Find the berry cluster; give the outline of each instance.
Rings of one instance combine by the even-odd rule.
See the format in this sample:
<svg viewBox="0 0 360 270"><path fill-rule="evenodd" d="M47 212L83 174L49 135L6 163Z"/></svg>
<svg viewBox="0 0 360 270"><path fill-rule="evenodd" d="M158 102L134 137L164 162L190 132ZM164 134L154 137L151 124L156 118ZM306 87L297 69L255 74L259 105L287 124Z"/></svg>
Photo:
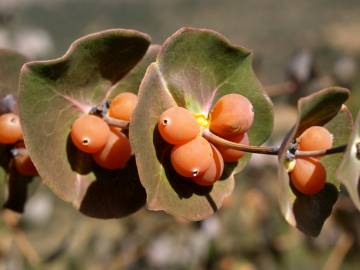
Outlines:
<svg viewBox="0 0 360 270"><path fill-rule="evenodd" d="M107 124L104 119L97 115L87 114L83 114L73 122L70 135L73 143L78 149L86 153L92 154L93 159L100 167L111 170L124 168L131 156L131 147L128 139L125 133L118 127L112 127ZM112 100L107 113L112 118L126 121L130 121L133 112L137 104L137 95L129 92L123 92L118 95Z"/></svg>
<svg viewBox="0 0 360 270"><path fill-rule="evenodd" d="M207 127L214 133L230 141L248 145L249 141L246 133L250 128L253 122L254 116L252 104L246 97L238 94L228 94L220 98L213 107L208 118L204 121L203 117L200 117L181 107L172 107L162 113L158 121L158 130L164 140L174 146L171 152L171 163L176 172L180 175L189 178L198 185L207 186L213 185L221 177L224 167L224 162L234 162L240 159L245 153L241 151L231 149L227 147L212 144L202 137L201 130L202 126Z"/></svg>
<svg viewBox="0 0 360 270"><path fill-rule="evenodd" d="M309 195L313 195L319 192L324 188L326 181L326 170L320 161L320 158L314 157L301 157L296 158L296 162L294 168L290 173L290 178L293 185L298 191L304 194ZM297 138L298 150L305 151L313 151L326 150L331 148L333 143L333 137L331 133L325 128L320 126L312 126L304 131L301 135Z"/></svg>
<svg viewBox="0 0 360 270"><path fill-rule="evenodd" d="M11 145L10 149L13 156L13 160L16 171L20 174L26 176L33 176L37 175L37 170L32 162L23 142L23 135L20 123L19 117L17 114L10 112L0 115L0 144Z"/></svg>

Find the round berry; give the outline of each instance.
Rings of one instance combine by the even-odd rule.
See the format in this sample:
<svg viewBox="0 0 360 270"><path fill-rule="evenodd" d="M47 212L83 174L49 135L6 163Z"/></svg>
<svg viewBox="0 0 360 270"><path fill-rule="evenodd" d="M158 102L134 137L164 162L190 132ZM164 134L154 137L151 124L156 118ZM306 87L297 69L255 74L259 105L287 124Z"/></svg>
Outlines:
<svg viewBox="0 0 360 270"><path fill-rule="evenodd" d="M19 118L16 114L12 113L7 113L0 116L0 143L3 144L11 144L15 143L20 140L22 140L23 136L20 124Z"/></svg>
<svg viewBox="0 0 360 270"><path fill-rule="evenodd" d="M130 158L131 154L131 147L128 139L125 134L118 129L112 127L109 138L104 148L100 151L92 155L94 160L100 167L111 170L124 168Z"/></svg>
<svg viewBox="0 0 360 270"><path fill-rule="evenodd" d="M71 130L71 137L72 141L77 148L82 151L88 153L94 153L100 151L105 145L108 139L110 134L110 130L108 126L105 121L101 118L93 115L84 114L77 118L73 124Z"/></svg>
<svg viewBox="0 0 360 270"><path fill-rule="evenodd" d="M198 123L194 117L191 112L182 107L172 107L163 112L160 116L158 123L158 128L159 132L164 140L171 144L178 145L188 142L193 139L198 135L200 131L200 127Z"/></svg>
<svg viewBox="0 0 360 270"><path fill-rule="evenodd" d="M130 121L131 119L132 114L137 104L138 100L138 98L136 94L129 92L124 92L119 94L111 101L109 109L109 116L119 119L127 121Z"/></svg>
<svg viewBox="0 0 360 270"><path fill-rule="evenodd" d="M299 137L298 140L299 146L299 150L305 151L309 151L326 150L331 148L333 143L333 135L325 128L321 126L312 126L304 131Z"/></svg>
<svg viewBox="0 0 360 270"><path fill-rule="evenodd" d="M318 159L312 158L296 158L296 164L294 168L290 173L290 178L292 183L297 190L302 193L306 195L313 195L319 192L324 188L326 181L326 171L324 167Z"/></svg>
<svg viewBox="0 0 360 270"><path fill-rule="evenodd" d="M250 129L252 125L254 118L254 114L253 107L250 101L245 97L239 94L229 94L221 97L215 104L212 109L210 113L210 130L216 134L222 137L232 136L238 134L243 133Z"/></svg>
<svg viewBox="0 0 360 270"><path fill-rule="evenodd" d="M185 177L193 177L204 174L209 167L213 158L212 149L209 142L201 136L197 136L196 138L184 144L174 146L171 152L171 163L176 172L181 175Z"/></svg>
<svg viewBox="0 0 360 270"><path fill-rule="evenodd" d="M224 162L222 157L220 153L216 147L214 145L210 144L211 145L213 157L210 164L209 168L203 174L192 178L193 181L199 185L204 186L210 186L214 184L217 180L219 180L223 172L224 166Z"/></svg>

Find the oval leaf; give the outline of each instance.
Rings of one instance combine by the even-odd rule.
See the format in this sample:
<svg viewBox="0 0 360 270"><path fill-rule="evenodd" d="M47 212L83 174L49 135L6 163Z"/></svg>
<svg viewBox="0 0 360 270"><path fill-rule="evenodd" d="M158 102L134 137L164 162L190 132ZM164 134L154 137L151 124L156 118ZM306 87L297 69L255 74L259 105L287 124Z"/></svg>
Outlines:
<svg viewBox="0 0 360 270"><path fill-rule="evenodd" d="M163 210L175 216L179 216L191 220L200 220L206 218L220 208L224 198L232 192L234 184L233 174L241 170L249 159L250 155L244 156L238 164L226 164L223 178L211 187L204 188L197 185L175 173L171 166L169 152L171 145L165 143L159 135L156 127L158 119L161 113L172 106L182 106L195 113L201 113L207 117L212 105L222 96L229 93L237 93L245 96L253 103L255 114L255 121L249 133L250 143L257 146L262 143L270 136L273 120L272 105L255 75L251 66L251 54L248 50L231 45L224 37L213 31L204 29L182 28L167 40L163 46L156 62L149 67L141 85L139 95L139 105L136 109L130 127L130 139L135 151L140 179L147 193L147 207L152 210Z"/></svg>
<svg viewBox="0 0 360 270"><path fill-rule="evenodd" d="M354 204L360 212L360 209L360 156L360 112L359 112L356 120L354 126L350 139L348 143L347 149L341 164L337 171L337 175L342 184L344 184Z"/></svg>
<svg viewBox="0 0 360 270"><path fill-rule="evenodd" d="M334 136L334 147L345 144L350 133L352 122L351 116L346 108L343 104L349 96L349 91L342 88L334 87L325 89L306 97L302 98L298 101L298 120L294 127L283 141L279 154L279 161L278 172L280 183L279 201L281 210L285 218L291 225L296 227L304 233L313 236L317 236L320 232L323 225L328 216L331 214L332 208L338 197L338 192L335 174L336 167L339 166L343 154L337 154L325 157L321 161L327 169L327 178L328 182L323 190L314 196L306 196L295 190L291 185L288 173L285 167L285 162L287 150L294 139L309 127L314 125L321 126L325 125Z"/></svg>
<svg viewBox="0 0 360 270"><path fill-rule="evenodd" d="M20 82L20 113L24 134L24 139L34 162L44 182L63 200L71 202L84 213L93 217L108 218L125 216L139 209L145 203L145 193L139 182L135 163L132 159L126 168L112 171L104 170L93 164L91 156L76 149L69 138L70 127L78 116L107 100L117 82L126 76L143 57L149 45L150 39L146 34L131 30L113 29L89 35L74 42L66 54L58 59L47 61L32 62L25 65L22 71Z"/></svg>

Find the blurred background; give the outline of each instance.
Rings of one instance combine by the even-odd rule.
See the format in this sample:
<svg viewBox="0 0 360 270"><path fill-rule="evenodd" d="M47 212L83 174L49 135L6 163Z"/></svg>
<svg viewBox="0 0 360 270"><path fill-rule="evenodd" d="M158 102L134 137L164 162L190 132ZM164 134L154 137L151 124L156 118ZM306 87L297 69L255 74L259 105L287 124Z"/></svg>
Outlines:
<svg viewBox="0 0 360 270"><path fill-rule="evenodd" d="M203 222L191 223L157 212L142 210L132 216L119 220L98 220L86 217L74 210L72 206L59 200L43 185L37 186L26 207L25 213L20 219L20 227L14 231L9 224L14 217L8 213L4 213L6 222L0 220L0 269L180 269L254 270L259 269L359 269L360 216L346 196L340 198L318 238L309 238L287 225L281 215L277 204L276 157L253 156L249 166L237 178L236 190L219 212ZM353 93L348 104L355 117L359 108L360 98L360 2L356 0L304 0L300 1L274 0L229 1L204 0L0 0L0 47L15 49L35 60L58 57L65 53L72 41L86 34L111 28L132 28L148 33L156 44L160 44L180 27L187 26L211 28L225 35L231 42L251 49L254 53L254 67L258 76L275 103L275 126L273 135L268 144L277 144L296 120L295 104L298 98L321 88L332 85L347 86Z"/></svg>

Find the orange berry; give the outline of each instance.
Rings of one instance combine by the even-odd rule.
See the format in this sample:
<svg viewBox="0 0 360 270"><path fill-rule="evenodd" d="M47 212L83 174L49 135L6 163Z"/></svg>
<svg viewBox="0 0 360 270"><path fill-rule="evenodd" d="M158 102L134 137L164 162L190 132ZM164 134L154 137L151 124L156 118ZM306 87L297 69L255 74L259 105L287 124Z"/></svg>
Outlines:
<svg viewBox="0 0 360 270"><path fill-rule="evenodd" d="M324 188L326 181L326 171L324 167L318 159L312 158L296 158L296 164L294 168L290 173L290 178L292 183L297 190L302 193L308 195L313 195L319 192Z"/></svg>
<svg viewBox="0 0 360 270"><path fill-rule="evenodd" d="M221 154L225 162L235 162L237 161L247 153L244 152L239 150L235 150L225 146L217 145L216 146ZM229 141L233 142L246 145L249 145L249 139L247 133L244 133L236 135L224 138Z"/></svg>
<svg viewBox="0 0 360 270"><path fill-rule="evenodd" d="M0 116L0 143L3 144L11 144L15 143L23 138L23 136L20 124L19 118L16 114L12 113L6 113Z"/></svg>
<svg viewBox="0 0 360 270"><path fill-rule="evenodd" d="M228 94L221 97L215 104L212 109L210 113L210 130L216 134L222 137L232 136L238 134L243 133L250 129L254 119L253 107L250 101L245 97L239 94Z"/></svg>
<svg viewBox="0 0 360 270"><path fill-rule="evenodd" d="M130 121L131 119L132 114L137 104L138 100L138 98L136 94L129 92L124 92L119 94L111 101L109 109L109 116L119 119L127 121Z"/></svg>
<svg viewBox="0 0 360 270"><path fill-rule="evenodd" d="M312 126L304 131L299 137L298 139L299 145L299 150L306 151L326 150L331 148L333 143L333 135L325 128L321 126Z"/></svg>
<svg viewBox="0 0 360 270"><path fill-rule="evenodd" d="M184 144L174 146L171 152L171 163L177 173L185 177L194 177L205 173L205 172L209 167L213 158L212 149L209 142L201 136L197 136L196 138Z"/></svg>
<svg viewBox="0 0 360 270"><path fill-rule="evenodd" d="M71 137L72 141L77 148L82 151L88 153L94 153L100 151L105 145L108 139L110 134L110 130L108 126L105 121L101 118L93 115L84 114L77 118L73 124L71 130Z"/></svg>
<svg viewBox="0 0 360 270"><path fill-rule="evenodd" d="M100 167L111 170L118 169L125 167L131 155L131 147L128 139L124 133L114 128L111 130L109 138L104 148L100 151L96 153L92 154L94 160Z"/></svg>
<svg viewBox="0 0 360 270"><path fill-rule="evenodd" d="M198 135L200 131L200 127L198 123L190 111L182 107L172 107L163 112L160 116L158 123L158 128L159 132L164 140L171 144L180 145L188 142L193 139Z"/></svg>
<svg viewBox="0 0 360 270"><path fill-rule="evenodd" d="M214 145L210 144L211 145L213 157L210 164L209 168L203 174L192 178L193 181L199 185L204 186L208 186L212 185L218 180L219 180L223 172L224 166L224 162L222 157L220 153L216 147Z"/></svg>

